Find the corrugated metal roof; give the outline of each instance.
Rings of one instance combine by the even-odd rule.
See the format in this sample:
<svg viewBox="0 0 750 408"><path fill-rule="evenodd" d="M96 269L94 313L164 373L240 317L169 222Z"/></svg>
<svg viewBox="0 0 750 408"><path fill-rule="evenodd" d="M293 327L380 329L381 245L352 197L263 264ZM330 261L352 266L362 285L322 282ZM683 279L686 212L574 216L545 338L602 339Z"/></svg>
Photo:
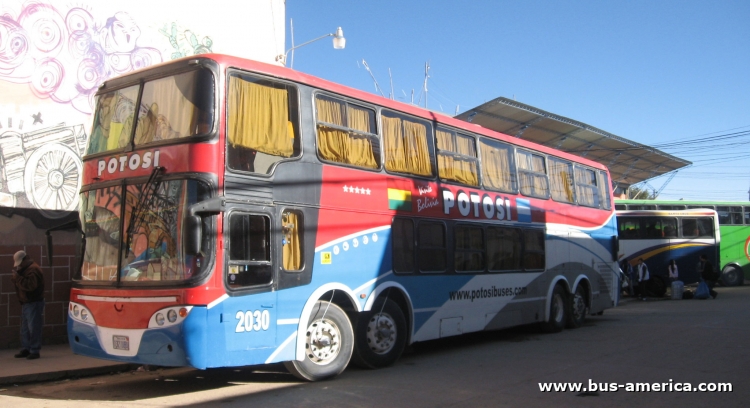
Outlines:
<svg viewBox="0 0 750 408"><path fill-rule="evenodd" d="M517 137L594 160L608 167L613 181L624 187L668 173L693 164L688 161L671 155L654 148L614 135L592 126L505 98L500 97L456 116L458 118L509 135Z"/></svg>

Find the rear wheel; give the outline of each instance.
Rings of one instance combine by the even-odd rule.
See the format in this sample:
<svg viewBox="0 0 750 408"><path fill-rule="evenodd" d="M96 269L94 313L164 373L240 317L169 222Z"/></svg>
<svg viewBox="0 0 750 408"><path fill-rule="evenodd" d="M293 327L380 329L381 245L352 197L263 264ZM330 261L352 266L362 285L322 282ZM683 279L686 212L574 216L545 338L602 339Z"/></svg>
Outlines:
<svg viewBox="0 0 750 408"><path fill-rule="evenodd" d="M741 285L744 277L742 271L739 267L732 265L727 265L723 270L721 276L721 282L723 286L736 286Z"/></svg>
<svg viewBox="0 0 750 408"><path fill-rule="evenodd" d="M586 317L589 313L589 307L586 300L587 297L586 290L580 283L575 292L571 298L570 314L567 323L567 328L579 328L584 322Z"/></svg>
<svg viewBox="0 0 750 408"><path fill-rule="evenodd" d="M569 306L567 291L560 285L556 285L553 290L550 302L549 319L541 324L542 330L549 333L561 331L564 327L567 320Z"/></svg>
<svg viewBox="0 0 750 408"><path fill-rule="evenodd" d="M301 361L296 360L283 363L290 373L301 379L309 381L317 381L333 377L344 371L352 355L353 347L353 332L351 324L345 312L335 304L319 300L314 307L305 335L305 358Z"/></svg>
<svg viewBox="0 0 750 408"><path fill-rule="evenodd" d="M380 299L375 302L370 312L360 312L355 327L355 346L352 360L356 365L367 368L381 368L391 365L399 358L406 346L407 334L407 325L402 309L393 301Z"/></svg>

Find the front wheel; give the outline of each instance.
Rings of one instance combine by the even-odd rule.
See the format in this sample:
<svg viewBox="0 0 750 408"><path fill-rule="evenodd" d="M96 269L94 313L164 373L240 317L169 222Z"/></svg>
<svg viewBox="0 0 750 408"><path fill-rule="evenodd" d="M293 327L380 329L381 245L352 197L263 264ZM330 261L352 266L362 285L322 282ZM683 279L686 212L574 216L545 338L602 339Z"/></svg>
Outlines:
<svg viewBox="0 0 750 408"><path fill-rule="evenodd" d="M311 315L305 335L305 358L301 361L290 361L283 363L288 371L298 378L309 381L318 381L333 377L344 371L352 355L353 349L353 331L352 326L345 312L335 304L324 301L318 301L315 306Z"/></svg>
<svg viewBox="0 0 750 408"><path fill-rule="evenodd" d="M352 361L358 366L375 369L390 366L398 359L406 347L407 333L407 325L402 309L392 300L378 299L370 311L360 313L355 326L355 346Z"/></svg>
<svg viewBox="0 0 750 408"><path fill-rule="evenodd" d="M560 285L556 285L553 290L550 302L549 319L541 324L542 330L549 333L556 332L560 332L566 324L568 313L568 298L566 290Z"/></svg>
<svg viewBox="0 0 750 408"><path fill-rule="evenodd" d="M586 290L580 283L571 299L570 315L567 324L567 328L578 328L584 323L585 319L589 312L589 308L586 299Z"/></svg>

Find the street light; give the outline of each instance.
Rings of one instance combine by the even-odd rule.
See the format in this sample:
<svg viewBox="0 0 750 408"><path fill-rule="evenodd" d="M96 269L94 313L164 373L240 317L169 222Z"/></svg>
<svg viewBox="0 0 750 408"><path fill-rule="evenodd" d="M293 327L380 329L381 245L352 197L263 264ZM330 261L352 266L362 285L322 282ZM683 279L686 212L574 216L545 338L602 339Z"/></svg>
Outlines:
<svg viewBox="0 0 750 408"><path fill-rule="evenodd" d="M276 61L281 61L282 64L286 65L287 55L292 51L303 46L307 45L327 37L333 37L333 49L345 49L346 40L344 37L343 31L341 27L338 27L335 33L329 33L314 39L293 47L289 49L283 54L281 54L276 57ZM289 68L292 68L293 62L293 58L292 63Z"/></svg>

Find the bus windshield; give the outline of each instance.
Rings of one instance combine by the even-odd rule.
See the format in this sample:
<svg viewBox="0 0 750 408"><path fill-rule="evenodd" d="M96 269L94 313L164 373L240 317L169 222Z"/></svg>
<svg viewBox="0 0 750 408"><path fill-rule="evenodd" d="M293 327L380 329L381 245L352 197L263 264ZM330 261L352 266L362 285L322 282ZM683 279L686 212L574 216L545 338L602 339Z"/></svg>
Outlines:
<svg viewBox="0 0 750 408"><path fill-rule="evenodd" d="M208 69L199 69L153 80L108 92L99 95L87 154L92 154L121 149L130 144L132 137L136 146L152 143L209 133L213 126L214 94L214 78ZM140 103L135 131L133 133L134 111L140 93Z"/></svg>
<svg viewBox="0 0 750 408"><path fill-rule="evenodd" d="M81 194L81 222L84 227L85 245L82 268L77 279L83 281L136 282L185 281L204 272L207 262L202 256L187 255L182 248L182 225L189 206L210 197L207 184L193 180L170 180L155 183L150 191L145 184L137 184L114 186L87 191ZM208 234L203 234L202 248L208 248ZM205 217L203 228L207 233L209 226Z"/></svg>

